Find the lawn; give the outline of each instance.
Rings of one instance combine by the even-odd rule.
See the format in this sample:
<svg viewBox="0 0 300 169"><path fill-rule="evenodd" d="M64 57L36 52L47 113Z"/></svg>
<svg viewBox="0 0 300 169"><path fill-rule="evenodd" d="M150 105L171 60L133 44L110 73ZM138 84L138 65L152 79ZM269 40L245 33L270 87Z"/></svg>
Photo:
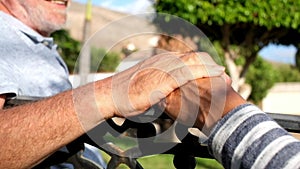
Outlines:
<svg viewBox="0 0 300 169"><path fill-rule="evenodd" d="M173 165L173 155L164 154L160 154L158 155L154 155L141 158L138 159L138 161L144 168L145 169L154 169L152 168L159 169L176 169ZM133 138L128 138L128 136L125 140L124 137L122 139L118 139L108 135L105 136L107 142L111 142L118 146L119 147L124 150L130 147L131 147L135 146L136 142ZM196 158L196 169L223 169L223 168L217 161L212 159ZM110 156L105 153L101 151L102 155L103 153L104 160L108 163ZM127 169L129 168L125 165L121 165L117 168L120 169Z"/></svg>
<svg viewBox="0 0 300 169"><path fill-rule="evenodd" d="M142 165L144 169L175 169L175 167L173 165L173 155L159 154L161 155L156 155L145 157L138 159L138 162ZM196 168L197 169L223 169L223 168L219 163L212 159L196 158L197 163ZM110 158L106 153L102 152L103 156L105 161L108 162ZM121 165L117 168L120 169L127 169L130 168L125 165Z"/></svg>

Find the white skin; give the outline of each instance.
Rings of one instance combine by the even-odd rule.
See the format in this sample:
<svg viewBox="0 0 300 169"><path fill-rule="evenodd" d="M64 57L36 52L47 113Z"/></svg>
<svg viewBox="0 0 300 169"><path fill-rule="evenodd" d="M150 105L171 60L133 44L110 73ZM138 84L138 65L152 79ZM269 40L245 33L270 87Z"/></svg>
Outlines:
<svg viewBox="0 0 300 169"><path fill-rule="evenodd" d="M92 83L73 90L66 91L49 98L33 103L8 109L0 109L0 168L30 168L35 165L58 149L67 144L105 120L117 116L126 117L140 114L154 104L159 102L166 96L179 87L193 80L204 77L219 76L224 72L224 68L214 64L206 64L200 57L210 57L204 53L192 53L186 54L170 53L168 54L158 55L154 56L135 66L125 71L103 80ZM67 5L71 1L64 1L58 2L42 0L0 0L0 10L15 17L44 36L48 36L52 32L62 26L65 22ZM3 107L6 97L5 93L0 95L0 108ZM128 101L122 101L123 97Z"/></svg>

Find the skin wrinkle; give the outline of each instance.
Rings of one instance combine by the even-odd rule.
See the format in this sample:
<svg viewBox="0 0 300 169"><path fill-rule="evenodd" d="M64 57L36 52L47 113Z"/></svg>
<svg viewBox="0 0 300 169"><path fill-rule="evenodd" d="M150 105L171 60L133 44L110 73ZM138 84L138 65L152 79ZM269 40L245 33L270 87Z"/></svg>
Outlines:
<svg viewBox="0 0 300 169"><path fill-rule="evenodd" d="M165 109L168 114L175 119L180 115L183 116L178 120L182 120L183 123L188 120L189 113L182 113L182 100L180 100L181 96L185 101L186 99L185 104L190 104L190 106L185 106L188 108L193 106L198 105L199 111L197 118L195 121L195 126L200 129L206 134L208 135L211 129L216 123L219 120L227 114L227 113L238 105L246 103L247 102L234 92L230 85L232 81L225 74L221 77L204 78L196 80L195 81L198 87L197 86L194 90L191 82L183 86L182 85L182 89L186 88L191 90L185 90L186 92L184 95L189 97L183 97L179 89L176 90L169 95L166 100L166 105ZM200 101L195 103L193 98L200 97ZM195 95L191 91L195 91L195 90L199 91L199 96ZM214 101L217 103L212 102L213 95L217 97ZM218 98L219 95L224 95L224 97ZM213 82L217 85L212 85ZM184 112L189 110L183 110Z"/></svg>
<svg viewBox="0 0 300 169"><path fill-rule="evenodd" d="M6 11L24 23L38 32L45 36L47 36L54 31L62 28L64 25L66 21L66 15L67 9L65 8L55 8L55 6L48 6L51 5L51 1L41 0L42 1L33 0L4 0L0 3L5 7L5 11ZM50 11L44 8L54 8Z"/></svg>
<svg viewBox="0 0 300 169"><path fill-rule="evenodd" d="M4 110L0 110L0 141L2 146L0 146L0 164L1 168L30 168L61 147L69 143L94 127L104 120L118 116L124 117L140 114L143 109L150 106L148 100L152 91L160 91L164 95L168 95L177 88L184 84L199 78L210 76L219 76L224 72L224 68L217 65L210 67L211 72L203 69L207 65L197 58L205 53L176 55L167 53L167 59L160 55L156 55L146 60L139 65L132 67L127 70L116 74L112 77L71 90L66 91L40 101ZM15 16L19 20L44 36L48 35L54 30L45 29L46 23L34 21L28 19L31 13L40 14L35 10L45 10L39 17L40 21L48 21L59 26L65 22L65 12L59 13L51 2L43 0L2 0L0 4L0 10L7 14ZM131 104L136 106L134 110L129 105L114 100L123 94L128 95L128 98L134 98ZM136 81L128 86L129 82L123 82L131 78L135 71L144 69L143 74L137 74L136 79L142 78L144 80ZM158 71L150 71L150 68L155 68L172 74L174 80L170 82L170 78ZM191 75L183 79L181 74L181 70L186 68L190 69ZM143 89L141 94L134 91L127 91L127 89ZM153 103L158 103L160 98L152 98ZM60 5L58 7L61 11L65 11L65 8ZM153 83L156 79L160 79L160 83ZM181 84L174 83L179 80ZM1 103L4 100L2 96Z"/></svg>

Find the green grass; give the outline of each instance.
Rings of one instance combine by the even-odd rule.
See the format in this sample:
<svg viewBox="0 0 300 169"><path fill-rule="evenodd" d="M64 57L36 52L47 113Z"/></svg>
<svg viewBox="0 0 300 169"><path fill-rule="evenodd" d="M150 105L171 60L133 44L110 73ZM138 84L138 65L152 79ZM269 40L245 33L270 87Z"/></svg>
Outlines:
<svg viewBox="0 0 300 169"><path fill-rule="evenodd" d="M145 169L154 169L152 168L159 169L176 169L173 165L173 155L163 154L158 154L160 155L155 155L139 158L138 161L143 167ZM123 136L121 138L117 138L110 135L105 135L104 138L107 142L111 142L119 147L123 150L126 150L137 145L137 142L135 138ZM223 168L217 161L212 159L196 158L196 169L223 169ZM110 159L110 156L104 152L102 150L101 152L107 164ZM118 167L118 169L127 169L130 168L125 165L123 164Z"/></svg>
<svg viewBox="0 0 300 169"><path fill-rule="evenodd" d="M152 168L159 169L175 169L174 165L173 164L173 155L163 154L158 154L160 155L146 156L148 157L139 158L138 161L143 167L145 169L154 169ZM196 158L196 163L197 161L196 168L197 169L223 169L223 167L216 161L212 159ZM102 153L103 157L107 164L110 159L110 156L103 152ZM118 169L128 169L130 168L123 164L119 166Z"/></svg>
<svg viewBox="0 0 300 169"><path fill-rule="evenodd" d="M138 160L144 168L145 169L150 169L154 168L159 169L175 169L175 167L173 165L173 155L153 155L155 156L145 157ZM223 167L218 163L214 160L210 159L196 158L196 163L197 161L196 168L197 169L223 169Z"/></svg>

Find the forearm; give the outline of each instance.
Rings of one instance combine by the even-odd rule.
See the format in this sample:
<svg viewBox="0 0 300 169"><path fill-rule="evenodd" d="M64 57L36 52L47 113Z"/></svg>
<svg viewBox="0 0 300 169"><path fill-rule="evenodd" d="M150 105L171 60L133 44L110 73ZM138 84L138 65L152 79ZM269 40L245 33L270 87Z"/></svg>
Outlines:
<svg viewBox="0 0 300 169"><path fill-rule="evenodd" d="M275 122L271 119L263 112L255 106L247 104L244 104L234 109L218 122L211 134L209 138L209 145L210 151L215 158L224 165L225 168L283 168L288 165L293 165L289 168L299 168L300 150L300 142L291 136Z"/></svg>
<svg viewBox="0 0 300 169"><path fill-rule="evenodd" d="M1 144L0 149L1 153L0 158L0 164L1 168L28 168L38 162L52 153L56 150L65 145L95 126L104 119L109 117L102 114L99 115L95 113L100 113L100 109L93 111L98 107L95 107L95 101L91 102L92 98L88 97L86 91L94 87L94 85L89 85L73 91L68 91L47 99L37 102L0 111L0 140ZM99 87L97 93L102 89Z"/></svg>
<svg viewBox="0 0 300 169"><path fill-rule="evenodd" d="M185 54L171 53L164 53L149 58L126 70L117 74L112 77L79 88L72 91L68 91L48 99L27 105L13 108L0 113L0 140L2 144L0 157L1 167L6 168L10 167L15 168L20 168L29 167L62 146L68 143L85 132L93 128L103 120L116 116L128 117L140 114L158 102L177 88L193 80L205 77L219 76L224 72L224 68L215 64L211 58L205 53L189 53ZM202 57L206 58L206 63L202 62Z"/></svg>

